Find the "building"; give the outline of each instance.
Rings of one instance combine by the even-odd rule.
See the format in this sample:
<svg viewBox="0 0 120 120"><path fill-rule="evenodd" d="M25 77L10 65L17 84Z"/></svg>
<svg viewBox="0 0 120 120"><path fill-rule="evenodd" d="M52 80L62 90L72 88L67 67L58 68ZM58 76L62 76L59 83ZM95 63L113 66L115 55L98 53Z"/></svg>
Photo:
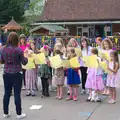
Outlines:
<svg viewBox="0 0 120 120"><path fill-rule="evenodd" d="M86 36L92 38L93 38L97 36L102 36L100 37L108 36L112 35L115 32L120 32L120 13L119 15L120 7L120 0L46 0L46 2L44 8L43 13L39 20L38 20L32 25L38 25L45 24L49 25L53 24L56 25L60 25L70 30L70 35L77 36Z"/></svg>

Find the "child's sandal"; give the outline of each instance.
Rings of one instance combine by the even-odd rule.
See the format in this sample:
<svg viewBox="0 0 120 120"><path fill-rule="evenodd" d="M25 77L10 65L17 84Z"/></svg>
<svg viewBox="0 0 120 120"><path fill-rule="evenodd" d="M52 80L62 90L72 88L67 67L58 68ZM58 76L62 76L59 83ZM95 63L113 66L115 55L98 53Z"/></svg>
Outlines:
<svg viewBox="0 0 120 120"><path fill-rule="evenodd" d="M87 97L86 102L90 102L91 101L91 97L90 99L88 98Z"/></svg>
<svg viewBox="0 0 120 120"><path fill-rule="evenodd" d="M56 96L55 99L58 99L60 97Z"/></svg>
<svg viewBox="0 0 120 120"><path fill-rule="evenodd" d="M58 97L58 100L62 100L63 98L62 97Z"/></svg>
<svg viewBox="0 0 120 120"><path fill-rule="evenodd" d="M72 96L68 96L70 97L66 98L66 100L73 100L73 97Z"/></svg>

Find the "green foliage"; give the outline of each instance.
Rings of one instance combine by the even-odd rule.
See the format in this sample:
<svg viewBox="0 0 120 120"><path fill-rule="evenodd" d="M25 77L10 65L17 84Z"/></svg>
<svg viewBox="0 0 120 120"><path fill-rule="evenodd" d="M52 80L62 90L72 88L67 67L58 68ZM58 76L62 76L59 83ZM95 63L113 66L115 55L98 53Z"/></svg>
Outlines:
<svg viewBox="0 0 120 120"><path fill-rule="evenodd" d="M32 16L40 16L40 15L42 12L44 4L44 0L31 0L31 2L29 6L29 8L30 9L26 10L25 15L26 17L30 16L29 17L31 16L32 20L34 17Z"/></svg>
<svg viewBox="0 0 120 120"><path fill-rule="evenodd" d="M24 11L24 7L26 0L0 0L0 24L4 24L8 23L11 19L13 16L16 21L20 21L23 20Z"/></svg>

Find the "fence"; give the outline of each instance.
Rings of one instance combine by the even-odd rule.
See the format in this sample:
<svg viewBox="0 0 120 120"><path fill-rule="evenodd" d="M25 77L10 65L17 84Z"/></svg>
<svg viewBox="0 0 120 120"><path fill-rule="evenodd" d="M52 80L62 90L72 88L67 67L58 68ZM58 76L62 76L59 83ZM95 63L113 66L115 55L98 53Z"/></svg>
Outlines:
<svg viewBox="0 0 120 120"><path fill-rule="evenodd" d="M69 43L70 38L74 38L72 37L76 38L77 42L80 43L82 37L80 36L43 36L39 37L40 44L42 44L42 42L47 41L53 49L55 43L55 39L60 37L61 38L63 39L65 45L67 45L68 41ZM120 51L120 36L108 36L113 43L114 48L112 49L118 50L119 53ZM88 42L89 42L89 45L93 47L97 47L97 45L94 38L92 39L91 37Z"/></svg>

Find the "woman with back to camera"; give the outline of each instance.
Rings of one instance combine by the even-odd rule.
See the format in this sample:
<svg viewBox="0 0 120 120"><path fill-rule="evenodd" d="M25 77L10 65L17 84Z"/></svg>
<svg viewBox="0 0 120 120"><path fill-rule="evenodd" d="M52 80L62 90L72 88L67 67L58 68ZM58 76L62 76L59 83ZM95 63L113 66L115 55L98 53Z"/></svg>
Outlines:
<svg viewBox="0 0 120 120"><path fill-rule="evenodd" d="M0 62L4 64L4 71L3 75L4 87L4 92L5 90L3 101L4 118L8 118L10 115L8 107L9 107L9 103L12 90L13 87L14 91L14 94L15 102L17 117L19 119L24 117L27 115L22 113L21 102L21 95L22 79L22 73L21 75L22 69L22 64L25 65L26 65L28 61L27 58L24 57L23 52L18 46L19 42L18 36L17 33L13 32L11 32L8 37L6 45L2 48L0 52L1 52L0 61Z"/></svg>

